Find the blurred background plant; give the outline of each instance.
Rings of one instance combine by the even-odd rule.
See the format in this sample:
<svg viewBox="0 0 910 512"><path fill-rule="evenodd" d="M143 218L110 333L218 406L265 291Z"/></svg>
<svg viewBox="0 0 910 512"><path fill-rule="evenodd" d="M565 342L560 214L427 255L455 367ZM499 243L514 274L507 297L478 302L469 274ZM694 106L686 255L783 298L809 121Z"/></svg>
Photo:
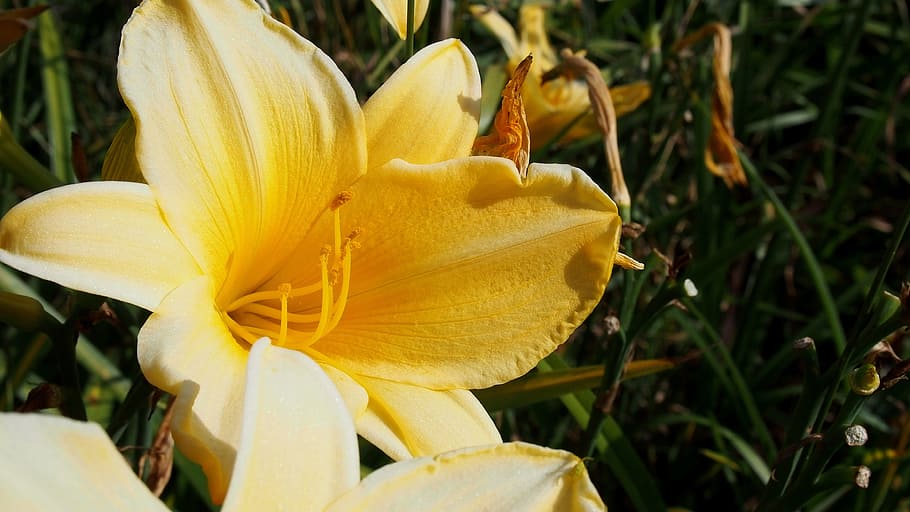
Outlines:
<svg viewBox="0 0 910 512"><path fill-rule="evenodd" d="M524 440L589 455L589 471L608 505L617 510L703 509L708 506L768 510L910 510L908 372L910 347L905 331L910 263L904 236L910 217L910 180L907 94L910 89L910 13L902 0L643 2L581 0L547 5L545 25L553 49L584 50L612 86L645 81L652 96L618 121L619 147L632 202L623 249L647 265L642 272L617 271L601 304L569 341L530 375L511 384L479 392L507 439ZM58 0L41 17L13 24L36 28L0 55L0 203L3 212L27 195L68 181L98 179L107 148L127 116L114 81L119 32L136 2L121 0ZM155 438L165 404L142 378L135 359L135 335L146 313L125 304L77 294L3 268L0 272L0 321L0 407L3 411L51 408L100 422L135 464L142 458L148 475L160 485ZM369 3L362 0L272 0L271 12L333 57L363 100L406 58L406 44ZM415 47L446 37L461 37L474 52L484 78L482 130L489 128L510 68L499 40L475 18L468 2L434 1L415 37ZM705 166L718 117L715 42L691 36L712 22L730 28L731 151L739 151L747 184L730 189ZM531 161L572 163L610 190L610 172L598 132L565 142L536 145ZM178 454L163 499L178 510L210 507L200 471ZM522 3L496 0L487 4L516 27ZM386 462L378 453L364 452L364 472ZM0 10L24 7L26 2L4 0Z"/></svg>

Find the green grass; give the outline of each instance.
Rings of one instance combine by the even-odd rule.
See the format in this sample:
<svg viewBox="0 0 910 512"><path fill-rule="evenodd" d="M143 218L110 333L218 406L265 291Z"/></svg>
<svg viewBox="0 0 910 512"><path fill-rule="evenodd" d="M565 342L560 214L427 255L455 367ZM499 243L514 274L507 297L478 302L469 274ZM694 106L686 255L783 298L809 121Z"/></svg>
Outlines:
<svg viewBox="0 0 910 512"><path fill-rule="evenodd" d="M582 2L555 5L547 12L553 46L582 49L618 83L649 80L653 98L619 121L620 150L632 200L630 219L646 228L641 236L623 243L648 268L638 273L618 269L600 305L564 346L539 365L540 395L499 393L493 415L505 437L574 451L585 457L594 483L613 510L708 509L910 511L905 484L910 479L908 385L904 381L866 397L852 393L845 378L884 339L900 358L910 355L898 293L910 270L905 232L910 218L910 14L902 1L791 2ZM24 152L0 145L0 208L4 211L31 193L74 179L70 131L78 132L92 179L97 179L107 147L127 114L116 88L115 69L120 29L130 14L129 2L60 0L27 38L0 56L0 109ZM59 371L57 362L68 357L58 341L10 326L0 327L0 402L4 411L20 407L30 389L42 382L81 383L87 416L108 428L122 446L146 446L161 415L127 392L146 389L135 358L135 334L148 313L114 301L119 324L98 323L83 331L72 356L76 372ZM296 29L333 57L364 101L405 58L407 48L364 0L275 1L272 9L285 8ZM701 43L682 56L671 51L675 40L709 22L721 22L733 28L734 121L750 186L731 190L706 170L702 158L710 125L711 43ZM471 48L486 79L483 107L496 106L505 58L497 41L468 15L467 2L435 2L413 42L417 49L442 37L460 37ZM0 272L0 289L39 298L65 331L76 317L102 302L5 269ZM593 138L542 150L536 160L576 164L609 190L609 174L599 139ZM199 469L180 457L164 499L174 507L186 510L209 506ZM668 359L673 369L618 381L617 371L630 354L634 360ZM854 422L866 426L871 438L864 447L841 447L842 428ZM850 483L851 467L862 464L872 469L871 487L860 490ZM517 19L518 2L494 2L511 21ZM617 395L607 412L595 406L612 389ZM608 337L603 322L618 318L621 330ZM441 34L442 9L452 9L449 29ZM807 336L815 341L809 348L794 349L794 341ZM883 378L896 362L877 359ZM699 289L692 298L683 292L687 278ZM365 453L365 465L382 461L375 453ZM0 10L16 3L0 1Z"/></svg>

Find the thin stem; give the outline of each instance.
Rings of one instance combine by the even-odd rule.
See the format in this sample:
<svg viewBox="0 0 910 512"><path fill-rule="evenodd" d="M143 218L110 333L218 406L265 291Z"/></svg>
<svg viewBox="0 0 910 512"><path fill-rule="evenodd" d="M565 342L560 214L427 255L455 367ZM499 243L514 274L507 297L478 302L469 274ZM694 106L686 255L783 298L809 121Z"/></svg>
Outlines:
<svg viewBox="0 0 910 512"><path fill-rule="evenodd" d="M406 43L407 57L409 58L414 55L414 36L415 14L415 0L407 0L407 2Z"/></svg>

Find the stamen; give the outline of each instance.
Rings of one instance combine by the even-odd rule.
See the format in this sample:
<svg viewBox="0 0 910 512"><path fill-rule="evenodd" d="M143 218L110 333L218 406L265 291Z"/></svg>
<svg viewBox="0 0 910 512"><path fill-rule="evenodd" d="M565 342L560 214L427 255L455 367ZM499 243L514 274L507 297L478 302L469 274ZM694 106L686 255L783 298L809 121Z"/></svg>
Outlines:
<svg viewBox="0 0 910 512"><path fill-rule="evenodd" d="M328 327L327 331L330 331L338 325L344 311L350 287L351 263L351 250L356 243L353 239L353 236L349 236L344 247L344 252L342 260L342 281L340 293L334 309L330 325Z"/></svg>
<svg viewBox="0 0 910 512"><path fill-rule="evenodd" d="M255 343L261 336L257 336L238 323L226 313L222 313L221 315L231 331L236 335L251 344Z"/></svg>
<svg viewBox="0 0 910 512"><path fill-rule="evenodd" d="M353 198L353 192L347 191L343 191L336 196L332 201L330 207L333 213L334 233L334 250L336 255L340 254L341 248L341 237L340 208Z"/></svg>
<svg viewBox="0 0 910 512"><path fill-rule="evenodd" d="M317 282L297 288L293 282L285 282L270 290L257 291L238 298L220 312L227 327L237 339L251 344L263 336L267 336L274 340L278 346L300 350L320 339L338 325L344 313L351 285L352 251L361 245L357 240L363 230L359 228L351 230L347 236L342 237L339 209L354 196L351 192L342 192L335 197L330 206L334 217L333 241L322 247L319 254L320 275ZM310 311L306 313L292 313L291 298L313 295L320 293L319 312L315 311L311 300L293 306L296 310Z"/></svg>
<svg viewBox="0 0 910 512"><path fill-rule="evenodd" d="M292 290L290 283L283 283L278 287L281 294L281 313L279 333L278 342L278 346L285 346L287 337L288 323L288 299L289 295Z"/></svg>
<svg viewBox="0 0 910 512"><path fill-rule="evenodd" d="M324 247L320 259L321 266L322 300L319 322L316 329L310 339L311 344L321 337L325 331L329 320L329 313L332 307L333 297L333 290L329 282L328 256L330 251L329 247Z"/></svg>
<svg viewBox="0 0 910 512"><path fill-rule="evenodd" d="M262 304L250 304L233 311L233 313L246 313L277 320L281 320L282 316L281 310ZM320 316L318 313L308 314L300 314L287 312L287 318L289 323L300 323L317 322ZM293 291L289 296L293 296Z"/></svg>
<svg viewBox="0 0 910 512"><path fill-rule="evenodd" d="M267 300L280 300L282 295L280 290L267 290L246 295L234 301L224 309L225 311L232 312L246 305ZM321 288L321 284L317 282L303 287L292 289L287 297L291 298L303 296L319 291Z"/></svg>

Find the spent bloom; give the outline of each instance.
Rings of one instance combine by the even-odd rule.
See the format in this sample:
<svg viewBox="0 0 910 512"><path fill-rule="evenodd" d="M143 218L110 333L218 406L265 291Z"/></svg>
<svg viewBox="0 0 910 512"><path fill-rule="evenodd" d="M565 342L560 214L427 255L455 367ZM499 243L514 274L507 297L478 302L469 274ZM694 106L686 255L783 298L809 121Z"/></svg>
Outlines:
<svg viewBox="0 0 910 512"><path fill-rule="evenodd" d="M523 443L498 444L467 448L430 457L418 458L385 466L360 481L357 441L352 420L341 396L319 366L301 353L274 346L265 338L252 347L245 376L246 392L241 404L243 419L237 461L222 511L281 510L348 512L358 510L522 510L605 510L580 460L572 454ZM6 509L41 511L76 510L107 511L137 510L159 511L167 509L134 474L99 425L43 414L0 413L0 496ZM176 400L192 401L197 386L189 381Z"/></svg>
<svg viewBox="0 0 910 512"><path fill-rule="evenodd" d="M711 173L722 178L727 187L746 186L748 182L737 152L738 143L735 138L733 119L733 91L730 79L732 55L732 40L730 28L719 23L710 23L678 40L674 47L678 51L688 48L711 35L713 42L712 69L714 84L712 95L711 122L711 130L704 156L705 165Z"/></svg>
<svg viewBox="0 0 910 512"><path fill-rule="evenodd" d="M489 416L469 389L488 387L521 376L564 341L600 300L616 257L621 223L614 203L583 172L565 165L531 165L523 178L512 161L494 156L470 156L479 118L480 78L473 56L458 40L447 40L426 47L404 64L361 109L349 84L331 60L314 45L265 14L250 0L145 0L134 12L123 31L118 67L118 86L135 122L119 134L108 155L108 175L136 179L75 184L50 190L16 205L0 222L0 262L71 288L132 303L153 312L138 334L138 361L147 380L167 392L179 394L188 381L195 385L194 400L179 400L172 429L178 447L205 470L214 501L223 500L237 459L241 434L244 373L253 343L266 336L283 349L278 357L304 357L316 362L341 393L361 435L397 460L502 441Z"/></svg>
<svg viewBox="0 0 910 512"><path fill-rule="evenodd" d="M531 134L531 149L538 149L550 143L566 129L572 127L558 140L567 142L601 132L591 108L587 86L583 81L562 77L542 83L543 74L557 66L560 61L556 52L550 44L545 27L545 6L538 4L526 4L520 8L519 33L497 12L484 5L473 5L470 10L478 20L499 39L508 59L507 70L511 75L523 59L529 54L533 55L534 62L522 89L528 124ZM617 117L634 110L650 96L650 88L645 82L636 82L628 85L611 87L610 92Z"/></svg>

